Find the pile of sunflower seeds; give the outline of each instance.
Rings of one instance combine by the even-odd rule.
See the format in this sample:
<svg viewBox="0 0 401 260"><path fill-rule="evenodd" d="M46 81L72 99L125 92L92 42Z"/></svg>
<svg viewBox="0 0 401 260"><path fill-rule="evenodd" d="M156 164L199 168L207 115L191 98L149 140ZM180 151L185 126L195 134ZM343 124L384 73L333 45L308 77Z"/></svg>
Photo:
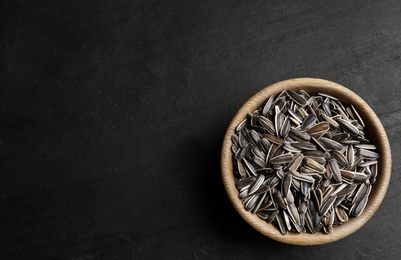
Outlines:
<svg viewBox="0 0 401 260"><path fill-rule="evenodd" d="M298 91L287 90L280 93L277 97L271 96L260 109L248 114L247 118L238 125L232 137L232 149L234 160L234 175L239 196L246 210L250 211L266 222L275 224L284 236L289 231L298 233L322 231L329 234L333 231L333 226L345 223L351 217L359 217L367 204L372 185L376 180L378 168L376 148L364 135L365 124L353 105L346 107L335 97L322 93L309 94L302 90Z"/></svg>

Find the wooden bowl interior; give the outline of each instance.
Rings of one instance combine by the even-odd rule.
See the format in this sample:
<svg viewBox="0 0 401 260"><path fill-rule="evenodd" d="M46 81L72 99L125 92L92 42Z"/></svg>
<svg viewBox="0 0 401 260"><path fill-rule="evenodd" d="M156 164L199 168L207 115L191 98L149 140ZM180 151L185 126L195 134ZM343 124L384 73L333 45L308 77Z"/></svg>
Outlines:
<svg viewBox="0 0 401 260"><path fill-rule="evenodd" d="M369 220L380 205L386 193L390 178L391 172L391 152L387 136L383 127L377 116L367 103L352 91L336 83L326 80L310 78L300 78L282 81L269 86L259 92L249 99L240 109L234 117L228 128L223 142L221 162L222 174L224 185L230 200L237 211L251 226L261 233L275 240L285 243L299 245L316 245L329 243L345 237L351 234L357 230ZM358 218L350 218L350 220L342 225L334 227L333 233L329 234L324 234L320 232L313 234L305 233L301 234L297 234L290 232L285 236L280 233L276 227L260 219L255 215L245 210L240 199L238 197L238 192L235 186L233 174L233 165L231 147L231 137L235 130L236 126L246 118L248 112L253 112L262 106L269 96L278 94L286 89L291 89L296 91L301 89L309 93L313 93L320 92L329 94L339 98L342 103L346 105L353 104L366 124L365 134L368 139L377 146L377 151L380 155L378 166L379 170L376 183L372 186L372 190L369 199L368 203L363 213Z"/></svg>

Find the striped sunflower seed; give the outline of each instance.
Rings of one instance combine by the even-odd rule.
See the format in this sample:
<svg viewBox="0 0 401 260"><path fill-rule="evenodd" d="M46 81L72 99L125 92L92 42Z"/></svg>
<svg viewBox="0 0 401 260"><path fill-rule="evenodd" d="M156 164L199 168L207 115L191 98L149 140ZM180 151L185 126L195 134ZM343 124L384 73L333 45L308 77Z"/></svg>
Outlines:
<svg viewBox="0 0 401 260"><path fill-rule="evenodd" d="M275 224L283 235L289 232L300 233L307 232L314 233L319 232L330 233L334 231L334 227L362 214L367 205L370 192L378 176L379 155L376 151L376 145L365 137L365 124L361 116L353 105L345 106L334 96L324 93L308 93L302 90L298 91L288 90L268 98L260 109L250 112L236 127L231 137L234 169L235 186L238 191L238 196L246 210L254 214L267 223Z"/></svg>

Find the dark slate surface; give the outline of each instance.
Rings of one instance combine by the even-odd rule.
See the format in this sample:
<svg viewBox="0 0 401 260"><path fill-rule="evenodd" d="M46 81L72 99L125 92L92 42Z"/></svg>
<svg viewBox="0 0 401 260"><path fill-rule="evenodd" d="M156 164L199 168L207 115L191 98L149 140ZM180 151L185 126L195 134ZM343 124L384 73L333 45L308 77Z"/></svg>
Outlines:
<svg viewBox="0 0 401 260"><path fill-rule="evenodd" d="M343 259L397 259L401 252L400 191L401 55L401 2L396 0L367 1L190 1L29 1L3 1L0 5L0 83L0 168L0 254L2 259L193 259ZM222 140L226 127L237 110L249 97L267 85L285 79L304 76L324 78L343 84L360 95L370 104L384 124L391 143L394 162L391 183L383 204L368 224L349 237L331 244L317 247L298 247L277 243L257 233L240 218L228 201L220 177L219 159Z"/></svg>

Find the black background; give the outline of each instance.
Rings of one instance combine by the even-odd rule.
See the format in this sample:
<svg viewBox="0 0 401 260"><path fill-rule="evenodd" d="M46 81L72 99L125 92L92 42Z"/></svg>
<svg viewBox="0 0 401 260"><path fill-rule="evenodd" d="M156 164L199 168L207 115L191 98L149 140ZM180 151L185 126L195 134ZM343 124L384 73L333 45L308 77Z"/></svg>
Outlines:
<svg viewBox="0 0 401 260"><path fill-rule="evenodd" d="M175 1L21 1L1 1L0 116L0 254L2 259L225 259L343 259L397 259L401 252L400 220L401 194L399 190L401 113L401 2L397 0L373 1ZM393 174L388 192L379 210L367 224L351 236L329 245L310 247L302 247L280 244L257 233L241 219L230 204L222 185L220 174L220 152L223 136L230 121L238 109L249 97L266 86L278 81L296 77L316 77L335 81L353 90L369 103L382 121L391 143L393 159Z"/></svg>

